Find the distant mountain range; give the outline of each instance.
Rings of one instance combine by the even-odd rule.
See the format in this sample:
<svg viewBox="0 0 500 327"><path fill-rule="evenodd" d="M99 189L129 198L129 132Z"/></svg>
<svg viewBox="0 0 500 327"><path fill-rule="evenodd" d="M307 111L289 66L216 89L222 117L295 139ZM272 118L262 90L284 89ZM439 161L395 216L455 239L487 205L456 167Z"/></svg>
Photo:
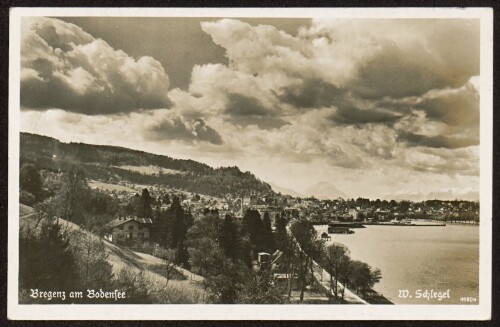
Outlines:
<svg viewBox="0 0 500 327"><path fill-rule="evenodd" d="M289 195L295 197L304 197L304 195L291 189L285 188L270 182L269 183L272 188L276 193L280 193L284 195Z"/></svg>
<svg viewBox="0 0 500 327"><path fill-rule="evenodd" d="M228 194L241 195L242 190L259 194L274 194L270 185L260 180L249 172L242 172L237 166L229 167L213 168L205 164L190 160L182 160L163 155L158 155L120 147L87 144L83 143L65 143L53 138L29 133L20 133L20 161L21 165L28 162L35 163L38 168L51 171L67 170L72 165L84 168L87 177L95 180L116 181L127 180L136 184L157 185L165 185L190 192L222 197Z"/></svg>
<svg viewBox="0 0 500 327"><path fill-rule="evenodd" d="M390 194L386 194L383 198L387 200L402 200L421 201L437 199L442 200L460 200L475 201L479 201L479 191L468 188L466 189L444 189L427 193L422 193L416 192L409 190L403 190L397 193Z"/></svg>
<svg viewBox="0 0 500 327"><path fill-rule="evenodd" d="M329 182L325 182L323 181L310 186L303 192L305 196L313 196L319 199L335 199L341 197L345 199L347 198L347 195L336 187L335 185Z"/></svg>

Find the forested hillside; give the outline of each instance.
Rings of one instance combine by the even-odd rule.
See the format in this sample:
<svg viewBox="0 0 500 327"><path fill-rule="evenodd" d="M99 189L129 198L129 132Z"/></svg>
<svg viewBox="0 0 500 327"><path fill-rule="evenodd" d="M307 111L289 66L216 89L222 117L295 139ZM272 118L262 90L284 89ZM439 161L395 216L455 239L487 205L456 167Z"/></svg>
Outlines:
<svg viewBox="0 0 500 327"><path fill-rule="evenodd" d="M165 185L193 192L215 196L219 197L229 193L236 195L253 192L261 194L268 194L273 192L269 185L261 181L249 172L241 172L238 167L229 167L213 168L207 165L191 160L182 160L125 148L110 146L95 145L80 143L64 143L49 137L26 133L21 133L20 142L20 156L21 164L29 162L34 163L40 169L52 171L66 170L70 165L77 165L85 169L87 178L118 182L124 180L139 184ZM159 172L154 174L147 174L125 168L124 166L152 166L159 167ZM169 170L163 174L162 169Z"/></svg>

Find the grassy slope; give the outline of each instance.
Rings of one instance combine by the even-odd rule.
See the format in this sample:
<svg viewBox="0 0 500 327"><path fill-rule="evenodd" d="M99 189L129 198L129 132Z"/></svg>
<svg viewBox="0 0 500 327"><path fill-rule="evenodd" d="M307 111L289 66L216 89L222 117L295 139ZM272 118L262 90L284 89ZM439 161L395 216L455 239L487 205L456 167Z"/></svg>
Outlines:
<svg viewBox="0 0 500 327"><path fill-rule="evenodd" d="M136 272L143 272L147 281L161 286L167 283L167 279L163 276L151 270L151 267L165 266L165 261L151 255L132 251L128 249L102 239L108 256L108 262L112 265L115 276L124 268L128 268ZM186 299L188 303L201 303L204 296L204 291L201 285L204 278L180 267L176 267L177 270L187 277L185 280L172 280L168 281L168 287L169 291L182 293ZM33 209L20 203L20 224L26 223L30 224L34 222ZM77 225L60 219L64 227L73 230L82 229ZM97 239L99 236L92 235Z"/></svg>
<svg viewBox="0 0 500 327"><path fill-rule="evenodd" d="M124 165L122 166L114 166L114 167L131 171L134 171L142 174L149 175L155 175L159 173L160 172L165 175L172 174L181 174L179 175L185 174L185 172L178 170L171 169L155 166L150 165L148 166L138 166L128 165Z"/></svg>
<svg viewBox="0 0 500 327"><path fill-rule="evenodd" d="M123 191L129 193L134 193L138 191L122 185L113 184L92 180L88 180L88 183L87 181L89 187L94 188L100 189L108 191L122 192Z"/></svg>

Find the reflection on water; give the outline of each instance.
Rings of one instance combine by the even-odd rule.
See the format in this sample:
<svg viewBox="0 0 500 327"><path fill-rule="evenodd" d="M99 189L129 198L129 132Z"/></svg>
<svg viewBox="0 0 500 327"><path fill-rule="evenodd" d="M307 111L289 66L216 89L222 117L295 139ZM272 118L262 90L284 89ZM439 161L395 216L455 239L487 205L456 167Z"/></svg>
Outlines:
<svg viewBox="0 0 500 327"><path fill-rule="evenodd" d="M375 286L375 290L381 293L395 304L441 304L446 303L461 304L460 297L467 296L479 299L479 230L478 226L451 225L443 227L380 226L373 225L363 229L355 229L355 233L350 235L336 234L329 234L332 238L331 242L337 242L346 245L351 252L351 257L365 262L382 270L383 279ZM450 298L439 301L435 299L416 299L418 290L425 291L445 291L450 288ZM412 298L398 298L399 291L408 289ZM328 226L315 226L319 233L325 232Z"/></svg>

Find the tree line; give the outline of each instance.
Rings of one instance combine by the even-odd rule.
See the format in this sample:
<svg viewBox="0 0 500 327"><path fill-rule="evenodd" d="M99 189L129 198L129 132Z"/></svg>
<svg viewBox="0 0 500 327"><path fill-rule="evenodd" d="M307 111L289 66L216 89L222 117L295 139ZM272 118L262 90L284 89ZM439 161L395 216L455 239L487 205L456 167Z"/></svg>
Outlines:
<svg viewBox="0 0 500 327"><path fill-rule="evenodd" d="M306 286L314 284L313 272L315 268L313 264L313 259L330 274L330 290L334 297L342 302L344 298L346 288L352 289L358 294L366 298L369 292L375 284L379 282L382 277L380 269L374 269L366 263L351 258L348 248L341 244L337 243L332 243L326 246L323 240L318 238L317 233L312 223L306 220L294 220L290 226L290 234L286 230L286 223L280 219L277 225L277 234L279 247L284 252L285 258L285 270L287 274L297 276L298 289L300 290L299 301L303 303ZM289 295L291 291L291 283L289 283Z"/></svg>

